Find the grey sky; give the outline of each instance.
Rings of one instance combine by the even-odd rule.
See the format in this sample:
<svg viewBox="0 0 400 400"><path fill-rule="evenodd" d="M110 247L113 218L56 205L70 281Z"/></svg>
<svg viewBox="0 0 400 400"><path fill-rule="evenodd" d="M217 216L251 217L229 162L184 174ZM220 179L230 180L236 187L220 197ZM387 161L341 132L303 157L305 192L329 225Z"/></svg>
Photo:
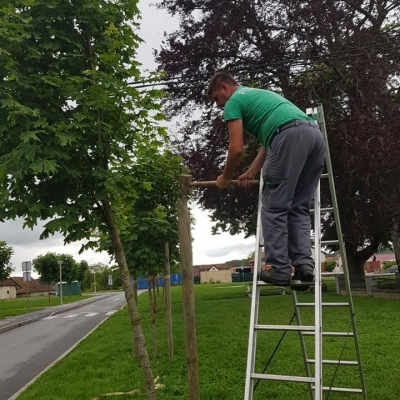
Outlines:
<svg viewBox="0 0 400 400"><path fill-rule="evenodd" d="M91 263L101 262L107 264L109 263L109 256L104 253L96 253L92 251L86 251L81 255L77 254L82 243L75 243L64 246L62 236L58 234L43 241L38 240L43 229L41 225L33 230L27 229L22 229L23 221L19 220L0 223L0 239L5 241L14 248L14 255L11 261L16 269L15 275L21 275L21 263L32 259L41 254L51 252L71 254L77 261L84 259ZM212 225L207 214L194 206L193 214L197 222L193 230L193 261L195 265L202 264L220 263L234 259L245 258L250 251L254 250L254 238L244 239L242 235L232 236L226 233L214 236L210 234ZM178 28L178 22L162 10L157 10L154 6L150 6L150 0L140 0L139 5L142 15L142 21L139 36L145 41L138 50L138 59L143 65L143 69L154 70L156 65L153 59L153 49L159 48L165 31L170 32Z"/></svg>

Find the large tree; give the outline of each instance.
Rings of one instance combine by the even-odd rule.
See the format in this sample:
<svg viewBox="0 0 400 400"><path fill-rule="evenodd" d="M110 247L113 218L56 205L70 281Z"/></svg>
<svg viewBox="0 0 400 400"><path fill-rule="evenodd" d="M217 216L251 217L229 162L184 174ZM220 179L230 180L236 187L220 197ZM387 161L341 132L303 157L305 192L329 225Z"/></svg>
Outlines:
<svg viewBox="0 0 400 400"><path fill-rule="evenodd" d="M46 237L59 230L67 242L88 239L99 230L109 235L120 271L147 392L147 399L156 399L152 372L136 302L134 298L127 264L119 233L124 228L125 218L114 210L121 210L120 204L122 197L126 207L135 202L135 188L129 172L142 150L160 146L164 141L166 131L155 122L163 118L157 99L160 95L157 91L139 92L131 84L142 80L135 52L140 42L135 32L138 25L137 0L71 0L12 0L3 2L0 8L1 29L0 94L0 175L1 219L23 217L27 226L32 227L40 220L49 220L41 237Z"/></svg>
<svg viewBox="0 0 400 400"><path fill-rule="evenodd" d="M200 109L201 116L196 120L190 119L181 129L180 150L196 179L214 179L220 172L227 146L226 129L219 112L214 110L205 95L206 83L214 71L223 69L232 72L241 83L278 91L304 109L320 103L324 105L337 192L352 282L362 278L364 263L389 236L399 217L399 187L397 180L400 170L395 154L400 153L399 82L400 63L399 28L400 5L398 1L380 0L273 0L266 2L254 0L222 1L202 0L164 0L159 4L169 12L180 17L180 29L166 36L162 49L157 55L160 70L165 71L166 83L171 94L166 109L173 115L191 115L194 107ZM213 187L200 192L199 202L207 209L211 209L216 229L229 230L232 234L243 230L249 235L255 232L254 218L257 202L257 189L247 192L236 189L218 193ZM240 173L255 155L255 144L250 141ZM333 238L335 225L330 217L324 223L325 238ZM326 188L322 189L326 199Z"/></svg>

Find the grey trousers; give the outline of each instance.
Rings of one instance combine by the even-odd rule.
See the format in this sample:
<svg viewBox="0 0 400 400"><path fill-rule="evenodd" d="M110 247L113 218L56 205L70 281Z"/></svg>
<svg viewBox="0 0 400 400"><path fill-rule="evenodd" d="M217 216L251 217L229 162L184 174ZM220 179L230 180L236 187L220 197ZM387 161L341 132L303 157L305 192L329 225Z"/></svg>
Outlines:
<svg viewBox="0 0 400 400"><path fill-rule="evenodd" d="M262 198L262 225L265 249L265 263L271 265L275 277L287 277L291 271L291 264L295 267L308 264L314 266L311 250L310 227L309 204L312 199L324 167L324 146L322 134L317 126L300 120L297 125L286 128L282 126L282 131L276 135L270 147L267 151L267 156L262 171L264 182Z"/></svg>

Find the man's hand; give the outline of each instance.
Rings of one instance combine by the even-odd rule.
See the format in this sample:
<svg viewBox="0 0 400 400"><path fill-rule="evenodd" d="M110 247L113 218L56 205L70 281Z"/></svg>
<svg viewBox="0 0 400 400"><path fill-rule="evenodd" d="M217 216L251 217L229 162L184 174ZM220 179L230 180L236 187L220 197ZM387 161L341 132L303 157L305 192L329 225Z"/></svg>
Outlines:
<svg viewBox="0 0 400 400"><path fill-rule="evenodd" d="M254 174L252 174L252 173L248 171L238 177L238 186L241 188L247 188L251 186L251 182L250 181L254 180Z"/></svg>
<svg viewBox="0 0 400 400"><path fill-rule="evenodd" d="M218 177L216 181L216 186L221 189L225 189L228 188L231 182L231 180L230 178L226 178L223 174L219 176Z"/></svg>

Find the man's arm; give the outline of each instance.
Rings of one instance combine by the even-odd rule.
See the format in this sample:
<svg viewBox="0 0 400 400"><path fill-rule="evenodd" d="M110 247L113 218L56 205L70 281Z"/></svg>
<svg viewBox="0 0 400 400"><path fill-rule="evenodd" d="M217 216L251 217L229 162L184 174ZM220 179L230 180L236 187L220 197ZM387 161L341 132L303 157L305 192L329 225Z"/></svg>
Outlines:
<svg viewBox="0 0 400 400"><path fill-rule="evenodd" d="M223 173L217 179L217 186L221 188L225 188L229 186L231 178L234 172L235 172L243 158L243 151L244 147L243 140L243 121L239 119L228 121L229 137L229 145L227 158L225 167Z"/></svg>
<svg viewBox="0 0 400 400"><path fill-rule="evenodd" d="M266 158L267 152L266 148L262 145L256 157L246 172L238 177L238 183L239 187L246 188L251 185L248 182L254 180L254 178L262 168L264 164Z"/></svg>

